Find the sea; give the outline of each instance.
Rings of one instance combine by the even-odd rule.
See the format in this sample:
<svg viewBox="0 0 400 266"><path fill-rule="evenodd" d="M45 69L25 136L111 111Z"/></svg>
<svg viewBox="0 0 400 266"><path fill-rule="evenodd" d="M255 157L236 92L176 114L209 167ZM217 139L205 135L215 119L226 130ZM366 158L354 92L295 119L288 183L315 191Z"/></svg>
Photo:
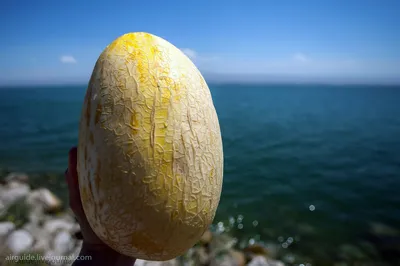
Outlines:
<svg viewBox="0 0 400 266"><path fill-rule="evenodd" d="M285 84L209 84L221 128L224 152L224 175L222 195L213 225L214 231L227 232L236 238L239 246L261 242L285 255L281 258L289 265L333 265L337 263L349 263L344 265L400 265L400 86L359 85ZM51 187L65 201L67 196L63 173L66 169L69 148L77 144L78 126L86 84L70 86L0 87L0 167L8 171L30 172L33 183Z"/></svg>

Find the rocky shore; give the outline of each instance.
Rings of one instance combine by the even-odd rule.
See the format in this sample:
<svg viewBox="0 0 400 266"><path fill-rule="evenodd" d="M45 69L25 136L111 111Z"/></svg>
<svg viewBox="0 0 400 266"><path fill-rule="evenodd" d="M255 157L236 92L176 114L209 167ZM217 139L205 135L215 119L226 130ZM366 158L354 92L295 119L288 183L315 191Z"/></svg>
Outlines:
<svg viewBox="0 0 400 266"><path fill-rule="evenodd" d="M30 184L29 176L23 173L10 173L2 179L0 186L0 265L71 265L79 253L82 243L78 236L80 229L70 209L65 207L61 200L46 187L33 188ZM134 264L140 266L144 265L149 266L208 265L212 266L216 265L237 266L247 265L254 266L281 266L286 264L274 258L274 252L263 245L254 243L243 248L237 248L237 240L228 234L217 230L210 230L205 233L197 244L182 256L166 262L156 262L139 260Z"/></svg>

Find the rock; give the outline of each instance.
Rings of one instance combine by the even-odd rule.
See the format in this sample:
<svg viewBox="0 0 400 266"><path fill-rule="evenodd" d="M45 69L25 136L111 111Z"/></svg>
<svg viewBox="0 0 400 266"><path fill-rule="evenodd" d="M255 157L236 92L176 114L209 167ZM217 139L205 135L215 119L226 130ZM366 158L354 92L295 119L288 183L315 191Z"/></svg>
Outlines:
<svg viewBox="0 0 400 266"><path fill-rule="evenodd" d="M0 200L6 208L17 201L27 196L30 190L30 189L29 185L16 182L15 183L14 181L9 183L5 186L1 188L0 193Z"/></svg>
<svg viewBox="0 0 400 266"><path fill-rule="evenodd" d="M24 173L21 173L15 172L7 175L4 179L4 180L7 184L8 183L16 181L14 182L24 183L28 183L29 179L28 175Z"/></svg>
<svg viewBox="0 0 400 266"><path fill-rule="evenodd" d="M267 258L263 256L257 256L253 258L248 265L249 266L284 266L284 263L280 261Z"/></svg>
<svg viewBox="0 0 400 266"><path fill-rule="evenodd" d="M223 254L216 256L213 257L210 262L209 266L239 266L235 260L230 253L223 253Z"/></svg>
<svg viewBox="0 0 400 266"><path fill-rule="evenodd" d="M0 225L0 242L3 243L5 243L4 242L12 231L15 229L15 225L11 222L1 222Z"/></svg>
<svg viewBox="0 0 400 266"><path fill-rule="evenodd" d="M57 219L52 219L45 222L43 227L45 231L46 231L51 234L52 234L56 233L60 231L66 231L70 233L72 233L76 227L75 228L75 224L68 222L63 219L59 218L55 218Z"/></svg>
<svg viewBox="0 0 400 266"><path fill-rule="evenodd" d="M37 206L41 208L44 212L55 212L61 210L62 206L62 203L60 199L47 189L45 188L39 188L41 189L34 190L27 198L27 203L32 206Z"/></svg>
<svg viewBox="0 0 400 266"><path fill-rule="evenodd" d="M200 239L200 243L204 245L206 245L210 243L213 237L212 231L208 230L207 231L206 230Z"/></svg>
<svg viewBox="0 0 400 266"><path fill-rule="evenodd" d="M248 266L269 266L269 265L266 258L263 256L257 256L253 258L248 264Z"/></svg>
<svg viewBox="0 0 400 266"><path fill-rule="evenodd" d="M49 265L59 266L66 262L66 258L65 260L64 258L62 262L56 260L62 258L56 251L52 250L48 250L44 252L44 257L48 260L45 262ZM71 265L73 262L72 260ZM67 263L69 262L68 260Z"/></svg>
<svg viewBox="0 0 400 266"><path fill-rule="evenodd" d="M214 235L210 244L210 248L213 253L215 254L225 250L226 251L230 250L235 244L236 244L237 240L226 234L220 234L218 235Z"/></svg>
<svg viewBox="0 0 400 266"><path fill-rule="evenodd" d="M49 249L50 248L49 243L50 243L52 238L50 234L41 227L40 227L36 224L32 223L28 223L23 226L23 229L29 232L36 241L35 242L31 249L35 252L43 252Z"/></svg>
<svg viewBox="0 0 400 266"><path fill-rule="evenodd" d="M6 207L4 203L3 203L1 199L0 200L0 216L3 216L6 212ZM1 192L3 190L0 190L0 194Z"/></svg>
<svg viewBox="0 0 400 266"><path fill-rule="evenodd" d="M35 224L39 224L43 222L45 218L42 207L40 205L34 204L36 205L27 205L30 206L30 210L28 216L29 222Z"/></svg>
<svg viewBox="0 0 400 266"><path fill-rule="evenodd" d="M81 249L81 244L78 246L79 245L75 245L75 246L70 254L69 253L70 258L77 258L75 257L79 256ZM73 264L74 263L74 259L73 261L72 259L68 261L67 260L65 265L67 265L68 266ZM80 240L79 242L81 242Z"/></svg>
<svg viewBox="0 0 400 266"><path fill-rule="evenodd" d="M31 234L25 230L21 229L13 232L8 236L6 243L7 246L13 254L19 254L23 252L27 251L32 247L34 240Z"/></svg>
<svg viewBox="0 0 400 266"><path fill-rule="evenodd" d="M137 266L176 266L178 265L176 259L174 259L167 261L148 261L137 259L134 265Z"/></svg>
<svg viewBox="0 0 400 266"><path fill-rule="evenodd" d="M69 253L73 249L74 245L74 243L72 239L70 234L64 231L60 231L56 236L53 242L54 250L58 255L65 255Z"/></svg>
<svg viewBox="0 0 400 266"><path fill-rule="evenodd" d="M205 247L201 246L194 248L193 255L192 254L195 264L196 265L208 265L209 263L210 258L207 252Z"/></svg>

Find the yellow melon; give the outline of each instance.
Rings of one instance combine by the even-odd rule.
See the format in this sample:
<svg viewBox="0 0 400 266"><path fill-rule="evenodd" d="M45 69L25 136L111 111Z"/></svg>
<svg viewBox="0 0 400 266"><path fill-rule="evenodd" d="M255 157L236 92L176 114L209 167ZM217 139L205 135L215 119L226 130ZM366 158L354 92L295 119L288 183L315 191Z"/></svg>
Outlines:
<svg viewBox="0 0 400 266"><path fill-rule="evenodd" d="M220 198L223 179L223 149L219 122L210 91L202 75L190 59L180 50L167 41L154 35L142 32L124 34L107 46L97 60L86 92L80 121L77 170L79 177L79 185L84 211L93 230L110 247L125 255L147 260L167 260L182 254L194 245L213 221Z"/></svg>

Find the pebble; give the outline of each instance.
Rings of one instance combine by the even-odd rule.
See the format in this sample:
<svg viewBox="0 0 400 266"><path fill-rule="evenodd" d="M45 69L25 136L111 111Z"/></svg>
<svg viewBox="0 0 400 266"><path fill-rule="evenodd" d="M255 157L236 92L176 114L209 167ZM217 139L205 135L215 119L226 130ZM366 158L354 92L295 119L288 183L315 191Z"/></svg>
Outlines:
<svg viewBox="0 0 400 266"><path fill-rule="evenodd" d="M237 262L235 260L230 254L224 253L221 255L217 256L212 259L209 265L212 266L238 266Z"/></svg>
<svg viewBox="0 0 400 266"><path fill-rule="evenodd" d="M7 246L13 254L19 254L22 252L27 251L32 247L34 240L31 234L25 230L21 229L13 232L8 236L6 243Z"/></svg>
<svg viewBox="0 0 400 266"><path fill-rule="evenodd" d="M4 242L4 241L8 236L15 228L15 225L11 222L0 222L0 242Z"/></svg>
<svg viewBox="0 0 400 266"><path fill-rule="evenodd" d="M70 234L64 231L60 231L56 236L54 240L54 250L57 254L61 255L65 255L69 253L73 248L73 242Z"/></svg>
<svg viewBox="0 0 400 266"><path fill-rule="evenodd" d="M201 246L199 247L194 249L193 256L196 263L196 265L207 265L209 262L209 255L208 255L205 247L201 247Z"/></svg>
<svg viewBox="0 0 400 266"><path fill-rule="evenodd" d="M39 205L43 211L48 212L55 212L61 209L62 205L61 200L46 188L42 188L32 191L27 198L27 203L34 206L38 206Z"/></svg>
<svg viewBox="0 0 400 266"><path fill-rule="evenodd" d="M28 214L29 222L24 225L21 229L16 230L16 226L11 222L0 222L0 245L5 244L4 248L8 248L10 253L17 255L26 252L40 253L49 256L63 256L67 255L77 256L81 249L82 241L74 239L72 236L79 228L79 226L74 218L74 215L69 208L60 215L54 216L54 212L62 209L62 201L54 195L51 191L45 188L36 189L32 191L27 183L29 180L28 176L22 173L14 173L7 176L6 183L0 185L0 211L7 211L8 206L25 197L25 202L31 209ZM199 241L200 245L192 248L181 257L167 261L154 261L136 260L135 266L174 266L181 265L190 266L194 265L227 266L242 266L246 265L247 255L243 251L232 249L239 241L230 235L223 232L229 227L225 227L222 221L218 226L220 233L216 234L209 230L205 231ZM268 256L271 256L269 248L264 249L258 254L253 254L257 257L264 257L264 260L258 259L253 260L253 265L280 266L284 264L275 264L276 261L265 258L268 249ZM243 215L238 215L237 220L239 229L243 229ZM236 219L231 217L229 223L231 226L236 223ZM258 221L254 220L251 224L255 227L259 226ZM253 239L249 242L254 245L258 240ZM267 264L255 264L258 260ZM74 261L69 261L66 265L71 265ZM183 265L177 261L182 260Z"/></svg>
<svg viewBox="0 0 400 266"><path fill-rule="evenodd" d="M46 221L43 227L45 228L43 229L51 234L53 234L63 230L68 232L72 232L73 231L75 227L73 223L68 222L63 219L57 218L59 219L54 219Z"/></svg>
<svg viewBox="0 0 400 266"><path fill-rule="evenodd" d="M38 252L47 250L51 247L49 245L51 241L51 237L49 233L44 230L36 224L32 223L29 223L25 225L24 224L23 229L30 233L35 240L36 240L32 248L32 250Z"/></svg>
<svg viewBox="0 0 400 266"><path fill-rule="evenodd" d="M12 183L8 183L5 187L1 188L0 193L0 199L6 208L14 203L19 200L27 196L30 190L30 187L26 184L24 184L16 182L10 182Z"/></svg>
<svg viewBox="0 0 400 266"><path fill-rule="evenodd" d="M139 259L137 259L134 265L137 266L177 266L178 264L176 260L177 259L168 260L170 261L147 261Z"/></svg>
<svg viewBox="0 0 400 266"><path fill-rule="evenodd" d="M275 260L269 259L263 256L257 256L252 259L248 265L249 266L284 266L283 262Z"/></svg>
<svg viewBox="0 0 400 266"><path fill-rule="evenodd" d="M29 179L28 175L24 174L26 173L22 173L14 172L16 173L11 173L7 175L4 179L4 181L7 183L14 182L24 183L28 183Z"/></svg>

